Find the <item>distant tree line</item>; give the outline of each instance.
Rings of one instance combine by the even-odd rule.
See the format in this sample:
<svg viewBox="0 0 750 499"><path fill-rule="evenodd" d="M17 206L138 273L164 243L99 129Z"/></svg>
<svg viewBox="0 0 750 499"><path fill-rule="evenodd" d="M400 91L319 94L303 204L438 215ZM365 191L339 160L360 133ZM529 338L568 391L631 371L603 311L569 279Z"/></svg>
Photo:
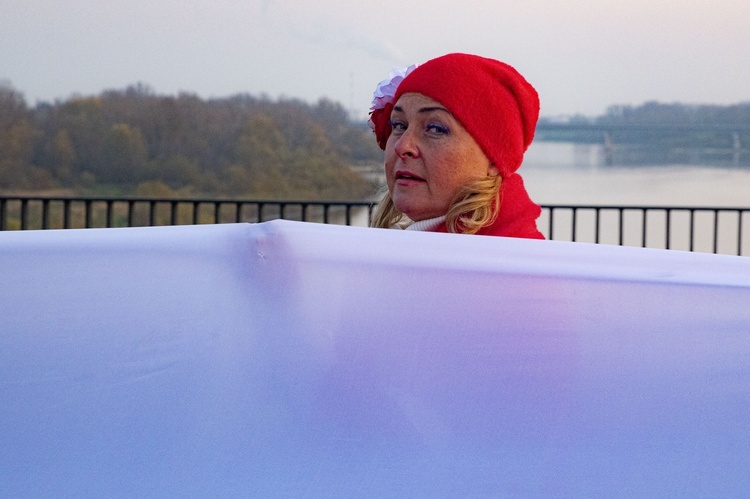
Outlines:
<svg viewBox="0 0 750 499"><path fill-rule="evenodd" d="M376 187L351 167L381 163L383 157L367 125L351 121L342 105L324 99L312 105L296 99L276 100L242 94L219 99L202 99L194 95L160 96L144 85L135 85L122 90L110 90L93 97L80 97L28 107L21 92L0 81L0 192L59 190L81 194L163 196L214 196L289 199L359 199L373 196ZM604 115L593 118L575 116L568 122L607 125L662 125L709 124L750 126L750 102L727 106L648 103L638 106L611 106ZM732 140L746 148L750 145L750 130L735 134L708 132L693 134L652 131L636 133L619 131L615 143L635 143L648 146L732 148ZM602 136L583 131L564 131L546 139L600 143Z"/></svg>
<svg viewBox="0 0 750 499"><path fill-rule="evenodd" d="M137 85L121 90L106 91L97 96L76 98L28 107L22 95L8 84L0 83L0 192L63 189L79 193L156 196L221 196L286 199L359 199L373 196L375 186L353 170L354 165L382 162L382 154L366 124L352 122L341 105L324 99L312 105L298 100L280 100L244 95L205 100L191 94L172 96L155 95L147 86Z"/></svg>

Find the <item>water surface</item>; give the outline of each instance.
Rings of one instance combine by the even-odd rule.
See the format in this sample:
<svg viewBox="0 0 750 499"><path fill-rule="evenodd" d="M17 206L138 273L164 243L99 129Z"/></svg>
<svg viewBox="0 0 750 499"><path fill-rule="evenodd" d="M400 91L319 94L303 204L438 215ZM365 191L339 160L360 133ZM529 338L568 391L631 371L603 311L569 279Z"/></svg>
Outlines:
<svg viewBox="0 0 750 499"><path fill-rule="evenodd" d="M750 165L742 166L696 164L682 164L608 165L601 145L548 142L535 142L528 150L521 170L527 189L534 200L541 204L589 204L742 207L750 207Z"/></svg>

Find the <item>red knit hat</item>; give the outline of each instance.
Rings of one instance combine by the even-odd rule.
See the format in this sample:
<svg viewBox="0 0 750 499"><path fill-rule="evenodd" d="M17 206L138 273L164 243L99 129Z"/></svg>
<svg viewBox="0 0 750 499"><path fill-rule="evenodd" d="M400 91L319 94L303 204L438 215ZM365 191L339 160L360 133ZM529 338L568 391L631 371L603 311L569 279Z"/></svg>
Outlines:
<svg viewBox="0 0 750 499"><path fill-rule="evenodd" d="M380 105L377 101L378 93L371 116L371 122L381 149L385 149L386 142L391 132L389 121L393 104L405 93L419 93L437 101L447 108L469 133L487 156L498 168L503 179L509 177L520 167L524 153L533 139L539 113L539 100L537 92L513 67L499 61L470 54L453 53L433 59L407 72L405 77L391 78L391 88L394 82L398 86L392 99L380 99ZM378 85L378 91L386 87L389 79Z"/></svg>

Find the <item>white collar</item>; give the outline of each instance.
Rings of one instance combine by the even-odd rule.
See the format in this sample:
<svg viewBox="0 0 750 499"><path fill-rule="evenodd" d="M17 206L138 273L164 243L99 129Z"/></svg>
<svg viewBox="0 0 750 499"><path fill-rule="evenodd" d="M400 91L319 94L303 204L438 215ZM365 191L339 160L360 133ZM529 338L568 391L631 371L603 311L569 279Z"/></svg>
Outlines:
<svg viewBox="0 0 750 499"><path fill-rule="evenodd" d="M433 218L414 222L404 230L421 231L432 231L442 224L445 221L446 217L445 215Z"/></svg>

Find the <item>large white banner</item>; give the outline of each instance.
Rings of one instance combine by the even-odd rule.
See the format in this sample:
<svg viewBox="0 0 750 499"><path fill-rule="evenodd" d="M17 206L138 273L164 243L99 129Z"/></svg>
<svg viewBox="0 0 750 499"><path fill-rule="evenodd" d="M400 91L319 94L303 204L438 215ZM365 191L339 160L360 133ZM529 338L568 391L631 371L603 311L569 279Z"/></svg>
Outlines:
<svg viewBox="0 0 750 499"><path fill-rule="evenodd" d="M572 243L382 230L278 221L259 224L14 232L0 233L0 497L281 496L285 497L594 496L742 496L750 493L750 258Z"/></svg>

